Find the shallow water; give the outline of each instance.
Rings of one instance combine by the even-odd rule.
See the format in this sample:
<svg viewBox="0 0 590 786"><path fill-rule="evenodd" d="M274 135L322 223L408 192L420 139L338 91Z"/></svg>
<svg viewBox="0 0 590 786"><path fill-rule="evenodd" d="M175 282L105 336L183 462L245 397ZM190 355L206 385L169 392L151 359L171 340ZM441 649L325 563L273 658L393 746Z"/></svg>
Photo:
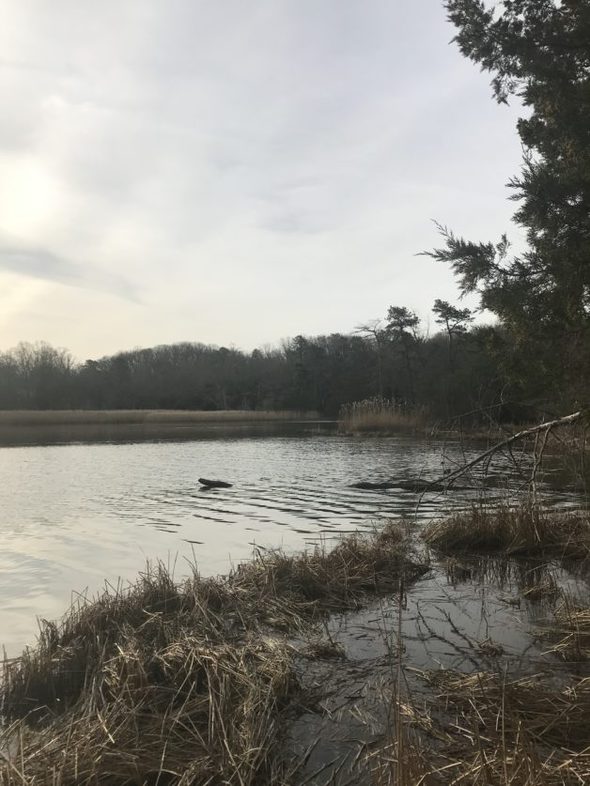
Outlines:
<svg viewBox="0 0 590 786"><path fill-rule="evenodd" d="M494 672L509 680L533 673L555 688L590 674L590 663L563 661L550 648L561 636L555 630L554 609L562 602L559 594L528 600L525 589L551 576L556 586L587 604L589 600L588 574L571 574L560 565L503 560L467 559L433 561L431 572L411 586L403 598L380 598L361 610L332 617L326 626L325 638L337 644L344 656L341 660L306 660L300 664L300 679L305 689L321 698L311 711L303 712L289 727L287 751L297 760L306 760L300 781L318 786L336 783L375 784L371 771L371 751L394 737L394 697L419 712L429 713L426 708L438 707L443 726L452 725L457 719L435 697L427 675L444 668L464 672Z"/></svg>
<svg viewBox="0 0 590 786"><path fill-rule="evenodd" d="M173 565L178 576L195 560L204 575L220 574L251 555L253 546L297 548L353 530L367 528L379 517L430 517L454 505L465 506L475 493L458 490L446 496L436 493L419 495L406 491L361 491L349 487L354 481L437 476L478 452L475 446L465 452L460 446L405 437L353 439L328 433L324 425L291 427L265 425L264 430L206 430L200 438L159 441L101 442L0 447L0 640L11 657L35 638L36 617L59 618L77 592L95 593L104 583L131 580L148 560L161 559ZM230 489L202 490L196 479L201 476L226 479L234 484ZM501 461L488 472L491 479L504 477Z"/></svg>

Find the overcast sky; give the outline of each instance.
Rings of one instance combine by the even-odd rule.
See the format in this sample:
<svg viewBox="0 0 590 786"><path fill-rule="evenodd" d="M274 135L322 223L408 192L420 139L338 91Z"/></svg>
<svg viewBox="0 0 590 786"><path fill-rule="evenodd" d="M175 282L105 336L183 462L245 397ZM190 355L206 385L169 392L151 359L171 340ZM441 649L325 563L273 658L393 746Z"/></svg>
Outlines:
<svg viewBox="0 0 590 786"><path fill-rule="evenodd" d="M458 299L452 274L445 266L414 254L438 244L432 218L473 239L494 240L506 229L515 236L505 182L518 171L521 153L514 126L515 112L492 101L488 76L459 55L440 0L109 0L93 3L76 0L5 0L0 33L0 350L22 341L46 340L84 359L138 346L187 340L252 348L294 335L351 331L357 324L385 315L388 305L407 305L427 321L434 298Z"/></svg>

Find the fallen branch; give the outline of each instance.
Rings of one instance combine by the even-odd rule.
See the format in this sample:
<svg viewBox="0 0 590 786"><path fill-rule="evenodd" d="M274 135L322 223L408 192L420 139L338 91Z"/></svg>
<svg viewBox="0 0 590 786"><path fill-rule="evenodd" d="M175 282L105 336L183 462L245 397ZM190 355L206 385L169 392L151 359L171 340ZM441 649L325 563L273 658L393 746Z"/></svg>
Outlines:
<svg viewBox="0 0 590 786"><path fill-rule="evenodd" d="M484 461L496 453L511 445L515 442L528 436L536 435L541 432L548 432L556 427L570 425L579 420L582 416L581 410L571 414L551 421L547 421L536 426L523 430L500 442L490 448L475 458L456 470L433 481L432 485L444 483L447 487L457 478L464 474L473 467Z"/></svg>

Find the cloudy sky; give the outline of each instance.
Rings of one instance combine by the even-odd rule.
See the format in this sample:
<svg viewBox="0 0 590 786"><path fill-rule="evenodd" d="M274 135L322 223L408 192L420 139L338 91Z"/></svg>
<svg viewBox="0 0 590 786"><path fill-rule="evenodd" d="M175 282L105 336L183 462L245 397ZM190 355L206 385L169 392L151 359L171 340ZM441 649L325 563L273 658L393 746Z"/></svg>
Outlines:
<svg viewBox="0 0 590 786"><path fill-rule="evenodd" d="M22 341L44 340L70 349L79 360L133 347L189 340L251 348L295 335L350 331L358 324L384 315L389 305L407 305L427 320L435 297L456 301L455 282L448 268L415 254L438 243L433 218L474 239L490 240L509 229L512 210L504 184L518 169L521 153L514 127L515 112L492 101L488 77L459 55L440 0L103 0L99 4L73 0L5 0L0 31L0 350Z"/></svg>

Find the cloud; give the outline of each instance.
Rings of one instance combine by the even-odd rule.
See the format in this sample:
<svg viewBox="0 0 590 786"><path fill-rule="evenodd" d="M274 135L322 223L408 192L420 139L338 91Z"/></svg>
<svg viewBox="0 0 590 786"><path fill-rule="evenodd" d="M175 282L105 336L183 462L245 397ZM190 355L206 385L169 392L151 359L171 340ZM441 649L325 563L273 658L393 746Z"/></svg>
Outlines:
<svg viewBox="0 0 590 786"><path fill-rule="evenodd" d="M192 0L107 0L93 4L6 0L0 32L0 95L4 117L0 130L0 269L41 281L65 283L51 304L39 296L33 317L25 306L3 325L3 341L46 339L87 357L139 344L189 339L250 347L292 334L349 330L361 321L383 315L391 301L427 314L435 297L453 300L455 287L449 270L413 255L437 242L429 220L433 216L466 236L487 240L505 230L513 208L506 200L504 184L517 169L521 153L512 113L490 100L488 81L447 42L453 36L441 3L343 2L339 0L279 0L196 2ZM75 332L61 314L79 315ZM141 292L142 308L131 308Z"/></svg>
<svg viewBox="0 0 590 786"><path fill-rule="evenodd" d="M138 301L138 289L123 277L105 273L94 268L86 268L82 265L74 263L47 250L36 248L16 248L0 243L0 269L34 278L92 290L98 290L107 292L127 300Z"/></svg>

